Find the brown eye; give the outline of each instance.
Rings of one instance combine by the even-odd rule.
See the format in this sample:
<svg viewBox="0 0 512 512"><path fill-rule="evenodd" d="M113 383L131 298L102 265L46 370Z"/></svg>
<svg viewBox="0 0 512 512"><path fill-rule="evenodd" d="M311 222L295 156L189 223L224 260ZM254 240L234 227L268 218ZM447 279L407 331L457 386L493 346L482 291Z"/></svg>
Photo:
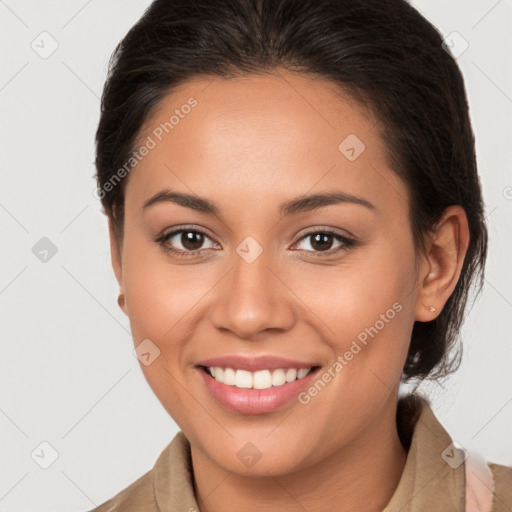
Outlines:
<svg viewBox="0 0 512 512"><path fill-rule="evenodd" d="M325 233L319 233L312 235L308 235L312 241L311 245L315 250L322 251L329 250L333 243L333 235Z"/></svg>
<svg viewBox="0 0 512 512"><path fill-rule="evenodd" d="M193 229L188 229L180 228L159 237L154 241L162 246L165 251L181 256L194 256L200 253L205 249L217 248L219 245L212 241L210 237L205 233L199 230ZM213 243L210 247L202 247L208 239Z"/></svg>
<svg viewBox="0 0 512 512"><path fill-rule="evenodd" d="M329 230L317 230L306 233L295 246L299 246L305 242L309 241L305 248L300 249L314 254L314 256L331 255L348 249L356 244L355 240ZM338 245L335 245L337 241Z"/></svg>
<svg viewBox="0 0 512 512"><path fill-rule="evenodd" d="M181 238L180 236L180 241L183 246L186 250L192 250L190 251L196 250L200 248L204 242L205 235L201 233L194 231L182 231Z"/></svg>

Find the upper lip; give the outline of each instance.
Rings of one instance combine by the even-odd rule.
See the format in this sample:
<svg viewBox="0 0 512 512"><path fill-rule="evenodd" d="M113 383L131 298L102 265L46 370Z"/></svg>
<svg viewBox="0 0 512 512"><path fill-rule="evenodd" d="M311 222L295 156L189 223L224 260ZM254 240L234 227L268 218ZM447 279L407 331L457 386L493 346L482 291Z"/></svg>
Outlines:
<svg viewBox="0 0 512 512"><path fill-rule="evenodd" d="M294 360L277 356L268 356L252 357L237 355L228 355L221 357L216 357L203 360L197 363L197 366L202 366L228 368L247 370L252 372L260 370L271 369L269 370L294 368L298 369L303 368L310 368L318 365L316 363Z"/></svg>

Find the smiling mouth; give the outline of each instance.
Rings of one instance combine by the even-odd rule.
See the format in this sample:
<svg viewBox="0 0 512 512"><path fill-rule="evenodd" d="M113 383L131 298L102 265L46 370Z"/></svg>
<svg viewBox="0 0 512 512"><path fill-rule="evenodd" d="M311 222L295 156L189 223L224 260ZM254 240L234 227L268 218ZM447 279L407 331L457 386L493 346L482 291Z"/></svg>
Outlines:
<svg viewBox="0 0 512 512"><path fill-rule="evenodd" d="M314 366L306 368L287 368L265 369L252 372L247 370L207 366L199 366L205 373L218 382L230 386L241 389L267 389L284 385L304 378L309 374L314 372L320 368L319 366Z"/></svg>

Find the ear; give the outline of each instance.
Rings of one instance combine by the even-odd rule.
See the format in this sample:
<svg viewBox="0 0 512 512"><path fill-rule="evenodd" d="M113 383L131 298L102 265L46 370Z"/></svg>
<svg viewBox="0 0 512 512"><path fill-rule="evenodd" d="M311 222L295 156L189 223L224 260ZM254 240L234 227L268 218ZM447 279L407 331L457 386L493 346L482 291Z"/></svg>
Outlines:
<svg viewBox="0 0 512 512"><path fill-rule="evenodd" d="M120 293L124 293L123 279L122 272L122 249L116 235L113 219L108 215L108 224L110 245L111 257L111 261L115 276L120 288ZM126 301L123 301L119 306L123 311L126 315Z"/></svg>
<svg viewBox="0 0 512 512"><path fill-rule="evenodd" d="M455 288L460 275L469 244L469 229L466 215L464 209L459 205L448 207L437 224L434 233L430 235L426 243L426 252L422 259L419 276L418 287L418 292L415 309L415 320L424 322L434 320L439 314Z"/></svg>

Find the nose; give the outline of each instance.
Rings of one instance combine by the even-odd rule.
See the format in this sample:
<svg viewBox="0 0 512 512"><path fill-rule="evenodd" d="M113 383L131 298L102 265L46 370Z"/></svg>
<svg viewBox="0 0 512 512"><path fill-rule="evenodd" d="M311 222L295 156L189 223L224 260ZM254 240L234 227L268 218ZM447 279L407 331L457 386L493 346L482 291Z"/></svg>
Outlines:
<svg viewBox="0 0 512 512"><path fill-rule="evenodd" d="M296 319L295 309L293 303L294 295L286 283L285 272L273 263L270 267L265 251L254 261L249 263L237 255L234 258L234 264L228 273L217 287L217 294L210 310L210 321L219 330L230 331L240 339L255 340L267 335L269 330L286 331L292 327Z"/></svg>

